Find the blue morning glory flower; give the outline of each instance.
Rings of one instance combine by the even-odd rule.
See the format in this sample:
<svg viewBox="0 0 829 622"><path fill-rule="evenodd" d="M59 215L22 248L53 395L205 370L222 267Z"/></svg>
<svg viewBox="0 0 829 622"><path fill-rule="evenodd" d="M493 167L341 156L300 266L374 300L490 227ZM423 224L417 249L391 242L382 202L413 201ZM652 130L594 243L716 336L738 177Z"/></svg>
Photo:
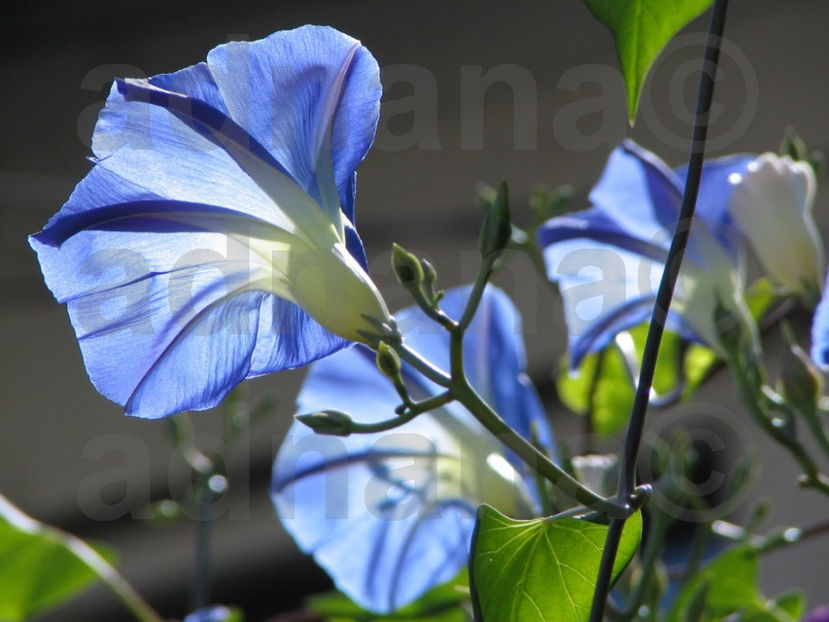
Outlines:
<svg viewBox="0 0 829 622"><path fill-rule="evenodd" d="M537 512L533 480L520 461L502 453L503 446L462 407L453 403L386 433L340 437L316 435L302 423L294 422L275 459L271 493L281 521L303 550L313 554L317 562L328 571L338 588L363 607L376 612L389 612L414 600L430 588L452 579L466 563L477 505L486 502L513 516L531 516ZM525 363L518 313L504 292L489 286L464 341L466 370L473 387L519 432L529 438L534 428L541 443L552 453L552 437L538 397L524 372ZM333 407L349 412L355 421L370 423L392 418L400 399L391 384L377 369L372 351L360 345L313 364L298 399L298 411L305 413ZM448 369L449 340L445 331L413 307L396 314L406 342L428 360ZM437 394L442 390L404 365L404 375L416 399ZM471 288L465 287L449 291L441 304L449 315L458 319Z"/></svg>
<svg viewBox="0 0 829 622"><path fill-rule="evenodd" d="M613 151L600 179L590 193L591 208L552 219L539 228L538 239L543 251L549 278L558 283L563 300L569 336L570 364L575 369L586 354L603 349L619 332L645 321L650 317L674 228L677 220L687 171L685 167L672 170L654 154L627 140ZM668 319L670 329L719 349L719 329L713 318L718 301L740 321L749 338L753 340L753 326L742 298L742 241L727 210L732 189L729 177L744 174L752 160L752 156L736 155L708 161L704 166L694 224Z"/></svg>
<svg viewBox="0 0 829 622"><path fill-rule="evenodd" d="M368 276L362 243L354 230L355 170L372 143L379 112L381 89L377 62L359 42L331 28L310 26L276 33L260 41L227 43L210 51L206 62L146 80L116 80L97 122L92 143L94 167L43 230L30 238L47 284L59 302L66 303L90 379L103 395L124 406L126 414L154 418L183 410L212 408L242 379L306 364L340 349L374 327L367 318L388 320L388 309Z"/></svg>
<svg viewBox="0 0 829 622"><path fill-rule="evenodd" d="M792 160L789 156L782 157L766 152L752 162L743 174L734 173L728 180L734 186L729 206L729 212L741 232L752 246L762 266L773 282L787 292L796 294L812 306L820 295L825 264L823 244L812 215L817 183L815 174L810 164Z"/></svg>
<svg viewBox="0 0 829 622"><path fill-rule="evenodd" d="M236 612L222 605L212 605L193 612L186 616L183 622L232 622L241 620L241 616Z"/></svg>
<svg viewBox="0 0 829 622"><path fill-rule="evenodd" d="M827 280L823 290L823 295L818 304L812 321L811 334L812 343L810 355L813 361L825 372L829 371L829 294L829 274L827 274Z"/></svg>

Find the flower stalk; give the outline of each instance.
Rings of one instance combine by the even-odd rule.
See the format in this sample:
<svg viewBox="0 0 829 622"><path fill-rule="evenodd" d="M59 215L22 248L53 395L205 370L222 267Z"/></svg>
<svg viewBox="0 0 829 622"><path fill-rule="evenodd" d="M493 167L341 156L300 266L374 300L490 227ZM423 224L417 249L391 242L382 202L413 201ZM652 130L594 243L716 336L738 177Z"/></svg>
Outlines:
<svg viewBox="0 0 829 622"><path fill-rule="evenodd" d="M708 123L728 4L728 0L717 0L714 6L701 71L696 108L695 122L692 133L687 179L679 216L668 254L658 290L645 345L640 373L622 455L616 502L624 503L634 489L636 466L659 348L680 267L691 229L701 177ZM613 567L626 518L613 518L610 524L601 560L591 609L590 622L602 622L610 585Z"/></svg>

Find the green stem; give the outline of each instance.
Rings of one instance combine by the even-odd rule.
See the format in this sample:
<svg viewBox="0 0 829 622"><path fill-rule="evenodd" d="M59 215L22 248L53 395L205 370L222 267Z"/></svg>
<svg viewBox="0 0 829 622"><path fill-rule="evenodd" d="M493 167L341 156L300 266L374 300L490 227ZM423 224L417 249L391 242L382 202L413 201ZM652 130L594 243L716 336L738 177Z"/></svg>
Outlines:
<svg viewBox="0 0 829 622"><path fill-rule="evenodd" d="M209 604L210 584L211 536L213 520L211 502L197 499L199 515L196 526L196 537L191 598L191 607L193 611L200 609ZM205 482L202 494L209 493Z"/></svg>
<svg viewBox="0 0 829 622"><path fill-rule="evenodd" d="M644 348L639 376L621 458L617 497L617 503L625 503L635 487L636 467L659 349L680 268L691 230L702 173L709 118L727 8L729 0L716 0L712 13L698 88L695 120L692 132L687 176L679 214L658 289ZM589 621L601 622L609 591L613 567L625 520L620 519L611 520L598 573Z"/></svg>
<svg viewBox="0 0 829 622"><path fill-rule="evenodd" d="M475 314L492 271L493 265L497 259L502 253L498 252L483 258L463 313L456 327L449 330L462 334L470 324Z"/></svg>
<svg viewBox="0 0 829 622"><path fill-rule="evenodd" d="M686 581L696 573L702 561L707 546L710 541L711 531L709 525L699 525L695 535L692 549L687 563L682 575L682 582Z"/></svg>
<svg viewBox="0 0 829 622"><path fill-rule="evenodd" d="M86 563L113 592L139 622L163 622L163 618L149 605L115 568L111 565L99 554L82 540L53 528L49 527L77 557Z"/></svg>
<svg viewBox="0 0 829 622"><path fill-rule="evenodd" d="M454 400L449 391L418 402L413 402L403 414L386 420L374 423L364 423L352 422L351 433L364 434L375 433L390 430L406 423L414 419L418 415L438 408Z"/></svg>
<svg viewBox="0 0 829 622"><path fill-rule="evenodd" d="M530 442L513 430L475 391L469 383L463 370L463 334L460 330L452 333L450 353L453 383L449 390L452 396L472 413L483 426L527 464L551 482L561 491L593 510L612 516L620 516L628 514L628 508L606 499L584 486L555 464Z"/></svg>
<svg viewBox="0 0 829 622"><path fill-rule="evenodd" d="M452 383L452 379L444 372L425 359L419 354L410 348L402 341L396 342L387 342L389 346L393 348L402 360L408 363L428 379L445 388L449 388Z"/></svg>
<svg viewBox="0 0 829 622"><path fill-rule="evenodd" d="M671 519L664 513L658 510L651 513L652 520L641 564L642 570L639 580L624 609L620 615L621 622L628 622L636 616L646 597L656 570L656 566L660 556Z"/></svg>
<svg viewBox="0 0 829 622"><path fill-rule="evenodd" d="M761 384L752 380L747 366L740 356L735 356L730 359L730 365L734 373L742 403L746 406L751 417L765 433L788 451L804 472L799 483L804 487L813 488L829 496L829 480L818 468L815 462L800 443L786 430L776 425L773 418L769 414L761 401L764 397Z"/></svg>

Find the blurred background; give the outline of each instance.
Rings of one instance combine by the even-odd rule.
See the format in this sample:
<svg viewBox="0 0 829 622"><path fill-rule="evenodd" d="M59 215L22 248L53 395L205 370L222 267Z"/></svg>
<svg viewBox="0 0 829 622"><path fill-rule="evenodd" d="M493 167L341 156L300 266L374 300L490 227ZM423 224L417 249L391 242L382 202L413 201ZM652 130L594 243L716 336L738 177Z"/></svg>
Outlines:
<svg viewBox="0 0 829 622"><path fill-rule="evenodd" d="M186 614L195 520L184 519L162 529L149 520L148 504L185 491L191 483L165 422L131 420L92 389L67 317L45 288L25 237L41 228L88 170L89 138L113 76L137 77L172 71L203 60L208 50L226 40L251 39L306 23L329 24L363 41L383 67L384 105L376 145L360 169L357 216L374 277L393 309L409 303L389 272L389 248L393 240L431 259L446 287L473 278L481 210L475 203L476 184L509 181L516 221L529 220L527 201L536 184L574 184L579 207L613 146L630 135L675 166L684 160L706 18L694 21L661 57L646 87L636 129L627 128L622 82L609 33L594 20L580 0L489 2L278 1L260 2L88 0L84 2L14 3L6 7L0 28L0 117L3 131L0 154L0 491L32 516L117 549L122 573L166 616ZM793 125L812 148L829 150L829 80L827 76L829 5L825 0L732 0L710 140L711 155L776 150L786 126ZM329 588L325 575L299 552L277 522L267 494L272 457L289 422L302 371L261 378L247 388L253 402L268 394L277 404L270 416L257 423L225 458L231 485L214 529L213 601L241 605L254 621L296 608L306 593ZM774 505L769 524L805 524L829 515L827 501L795 487L796 470L787 455L764 442L737 407L727 378L715 378L692 405L656 415L652 427L711 417L730 440L726 451L754 451L763 461L748 500L768 497ZM500 275L498 283L514 295L523 313L531 374L544 395L560 439L580 450L582 423L556 405L552 376L565 345L560 303L533 275L530 263L519 257ZM764 557L761 580L769 595L797 586L808 590L812 607L829 599L825 571L829 537ZM98 586L42 620L128 620L128 616L106 590ZM215 446L223 424L220 410L196 414L197 439L207 448ZM824 235L829 235L829 193L821 188L815 210Z"/></svg>

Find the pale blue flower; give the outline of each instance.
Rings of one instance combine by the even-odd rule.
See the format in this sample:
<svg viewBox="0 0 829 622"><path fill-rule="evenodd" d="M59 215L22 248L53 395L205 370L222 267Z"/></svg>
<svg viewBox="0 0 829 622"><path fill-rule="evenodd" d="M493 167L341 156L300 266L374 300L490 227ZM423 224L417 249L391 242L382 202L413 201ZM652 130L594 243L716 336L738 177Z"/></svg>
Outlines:
<svg viewBox="0 0 829 622"><path fill-rule="evenodd" d="M592 208L552 219L541 227L538 234L550 279L558 283L563 300L568 332L571 365L576 368L585 355L602 349L619 333L650 318L673 231L676 225L687 171L684 167L672 170L656 156L628 140L613 151L600 179L589 195ZM742 240L734 228L727 209L732 188L728 177L744 173L754 157L738 155L709 161L704 165L695 218L686 254L668 317L668 328L719 349L719 327L714 317L718 304L724 306L741 325L749 340L754 338L753 326L744 303L741 263Z"/></svg>
<svg viewBox="0 0 829 622"><path fill-rule="evenodd" d="M186 616L183 622L238 622L242 619L238 613L225 606L219 605L212 605L193 612Z"/></svg>
<svg viewBox="0 0 829 622"><path fill-rule="evenodd" d="M356 168L371 145L378 117L381 89L377 62L359 42L331 28L309 26L273 34L261 41L228 43L213 49L204 63L144 80L116 80L93 134L94 165L63 207L30 242L37 253L46 282L59 302L66 302L90 379L102 394L125 407L126 414L154 418L183 410L212 408L242 379L300 366L340 349L374 326L365 318L389 319L385 305L367 274L363 246L353 227Z"/></svg>
<svg viewBox="0 0 829 622"><path fill-rule="evenodd" d="M345 437L319 436L298 421L292 426L275 460L271 493L282 522L301 547L329 572L337 587L364 608L384 613L411 602L430 588L452 579L466 563L477 505L486 502L513 516L532 516L538 511L533 478L519 460L503 453L503 446L462 407L453 403L388 432ZM467 374L473 387L520 433L530 439L533 428L539 441L552 453L552 438L541 404L524 371L525 363L518 313L504 293L489 286L467 334L464 349ZM298 399L298 410L303 413L335 408L349 412L355 421L368 423L390 419L400 400L390 382L377 371L373 353L361 345L313 364ZM406 342L425 358L448 369L449 335L419 310L409 308L397 314ZM404 365L404 376L416 398L431 396L443 390ZM466 287L449 291L442 304L449 316L459 317L470 290Z"/></svg>

